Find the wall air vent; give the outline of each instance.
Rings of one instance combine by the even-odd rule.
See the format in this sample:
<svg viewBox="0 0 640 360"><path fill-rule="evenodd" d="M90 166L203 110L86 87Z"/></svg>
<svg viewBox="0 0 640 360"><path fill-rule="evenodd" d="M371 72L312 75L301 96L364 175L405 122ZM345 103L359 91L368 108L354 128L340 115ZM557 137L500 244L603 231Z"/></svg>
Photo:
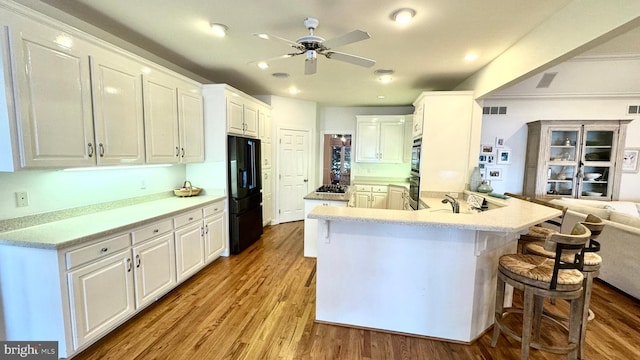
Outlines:
<svg viewBox="0 0 640 360"><path fill-rule="evenodd" d="M536 87L537 88L548 88L558 73L556 72L551 72L547 73L544 73L542 77Z"/></svg>
<svg viewBox="0 0 640 360"><path fill-rule="evenodd" d="M640 105L629 105L628 108L627 114L630 115L635 115L640 114Z"/></svg>
<svg viewBox="0 0 640 360"><path fill-rule="evenodd" d="M483 115L506 115L507 113L507 107L505 106L492 106L490 107L483 107Z"/></svg>

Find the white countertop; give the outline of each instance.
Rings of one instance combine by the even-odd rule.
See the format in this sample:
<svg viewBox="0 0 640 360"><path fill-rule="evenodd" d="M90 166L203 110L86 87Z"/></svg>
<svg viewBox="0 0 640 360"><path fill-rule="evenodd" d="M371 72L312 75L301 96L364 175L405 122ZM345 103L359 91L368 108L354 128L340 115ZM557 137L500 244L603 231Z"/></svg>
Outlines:
<svg viewBox="0 0 640 360"><path fill-rule="evenodd" d="M456 214L444 210L451 209L450 205L441 203L442 198L420 198L431 208L416 211L358 208L348 208L324 206L316 208L307 216L313 219L335 221L351 221L365 223L369 222L376 223L401 224L434 227L450 227L475 230L509 232L519 232L531 226L561 215L560 211L552 208L513 198L503 200L487 196L484 194L465 191L465 194L475 194L485 198L492 209L478 213L463 213L466 209L466 204L461 200L460 213Z"/></svg>
<svg viewBox="0 0 640 360"><path fill-rule="evenodd" d="M130 229L152 223L163 218L169 217L226 198L223 194L212 194L190 197L172 197L90 214L47 223L16 230L0 233L0 245L7 245L51 249L59 249L69 247L84 242L98 239L126 231Z"/></svg>

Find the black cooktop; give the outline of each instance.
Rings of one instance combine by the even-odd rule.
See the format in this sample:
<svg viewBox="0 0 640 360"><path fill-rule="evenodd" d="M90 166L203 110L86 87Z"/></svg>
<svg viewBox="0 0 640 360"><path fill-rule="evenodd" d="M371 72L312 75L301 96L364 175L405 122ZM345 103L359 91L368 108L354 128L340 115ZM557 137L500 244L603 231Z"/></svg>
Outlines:
<svg viewBox="0 0 640 360"><path fill-rule="evenodd" d="M316 190L316 193L346 193L347 191L347 186L342 185L338 184L332 184L330 185L323 185Z"/></svg>

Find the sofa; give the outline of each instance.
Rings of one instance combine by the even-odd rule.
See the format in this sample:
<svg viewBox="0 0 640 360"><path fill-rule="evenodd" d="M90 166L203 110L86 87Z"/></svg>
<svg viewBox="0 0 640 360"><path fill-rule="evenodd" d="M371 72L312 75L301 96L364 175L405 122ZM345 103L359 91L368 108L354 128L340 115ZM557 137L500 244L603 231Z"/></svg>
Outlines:
<svg viewBox="0 0 640 360"><path fill-rule="evenodd" d="M601 245L600 254L603 260L598 278L640 300L640 277L636 276L640 273L640 203L624 201L599 201L564 198L551 200L550 202L564 206L568 209L562 224L562 232L569 232L577 222L583 221L587 214L593 214L603 219L605 226L599 238Z"/></svg>

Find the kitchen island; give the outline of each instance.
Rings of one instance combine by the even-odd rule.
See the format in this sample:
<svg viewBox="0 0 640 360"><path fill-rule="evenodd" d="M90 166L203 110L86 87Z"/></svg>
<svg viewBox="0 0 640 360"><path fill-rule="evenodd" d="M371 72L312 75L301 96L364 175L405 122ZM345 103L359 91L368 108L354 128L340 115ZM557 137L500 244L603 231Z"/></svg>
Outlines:
<svg viewBox="0 0 640 360"><path fill-rule="evenodd" d="M561 215L558 210L515 199L501 200L487 197L489 210L479 213L467 211L466 204L461 202L461 213L455 214L438 198L421 198L430 208L425 210L411 211L322 206L315 208L308 217L318 220L316 312L316 321L411 334L468 343L473 341L489 328L493 322L497 261L502 254L516 252L518 235L530 226Z"/></svg>

